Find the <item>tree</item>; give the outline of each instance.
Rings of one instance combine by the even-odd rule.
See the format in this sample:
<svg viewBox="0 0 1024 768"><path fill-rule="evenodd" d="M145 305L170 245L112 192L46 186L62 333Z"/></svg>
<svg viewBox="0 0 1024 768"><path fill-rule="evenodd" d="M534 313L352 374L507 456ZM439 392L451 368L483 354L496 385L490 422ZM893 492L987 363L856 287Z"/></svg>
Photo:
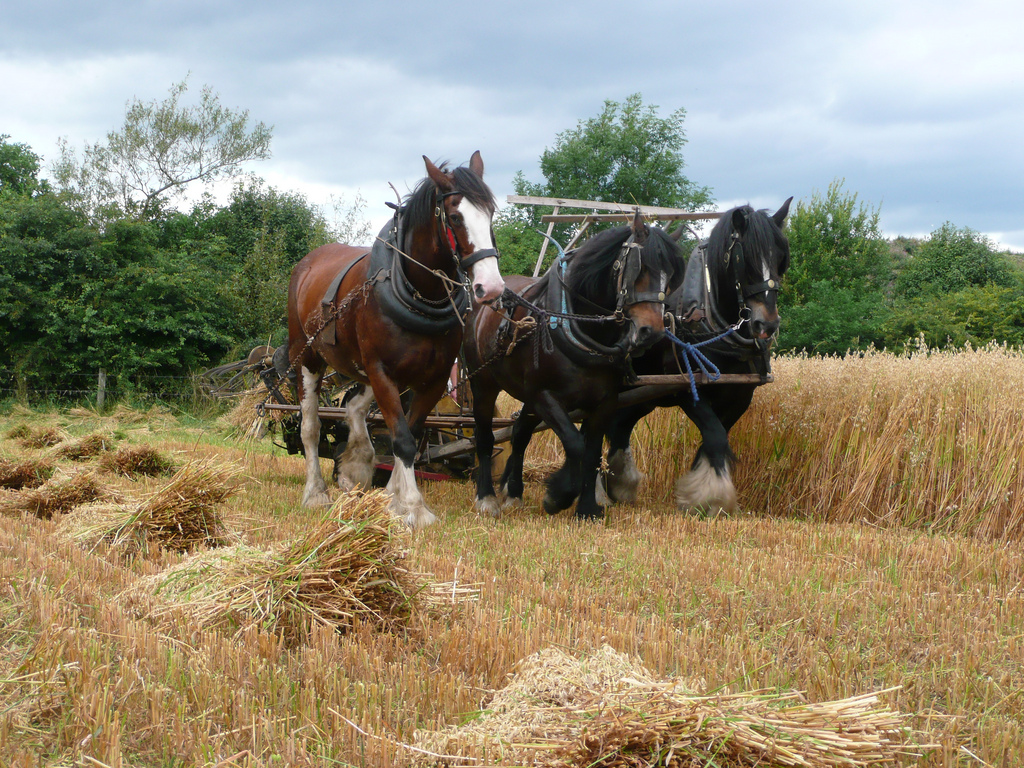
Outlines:
<svg viewBox="0 0 1024 768"><path fill-rule="evenodd" d="M60 147L61 158L54 166L54 176L59 189L91 215L106 219L112 210L152 219L170 199L180 194L188 184L198 181L206 183L239 175L242 162L270 157L271 128L260 121L250 128L248 111L225 108L209 86L203 86L197 106L184 106L180 101L188 89L187 79L172 86L166 100L145 103L138 99L129 102L122 129L108 133L106 142L87 145L82 159L62 140Z"/></svg>
<svg viewBox="0 0 1024 768"><path fill-rule="evenodd" d="M48 182L39 179L40 159L27 144L9 142L10 135L0 133L0 194L9 193L27 195L48 191Z"/></svg>
<svg viewBox="0 0 1024 768"><path fill-rule="evenodd" d="M780 348L840 354L851 348L861 348L880 341L880 328L887 311L885 299L893 278L893 263L890 247L879 230L879 211L857 201L857 194L843 191L843 180L835 180L823 196L815 192L809 202L799 201L789 220L787 232L791 253L791 266L784 277L780 301L781 320Z"/></svg>
<svg viewBox="0 0 1024 768"><path fill-rule="evenodd" d="M699 187L685 177L682 149L686 142L684 128L685 110L681 107L666 117L659 116L657 105L643 105L641 94L637 93L627 97L621 104L607 99L599 116L580 121L576 128L558 134L553 148L545 149L539 163L547 183L534 189L548 196L684 208L695 210L707 207L711 202L711 190L706 187Z"/></svg>
<svg viewBox="0 0 1024 768"><path fill-rule="evenodd" d="M956 292L972 286L977 287L988 285L1009 286L1012 281L1010 264L1006 258L996 252L992 243L988 238L969 228L959 228L947 222L930 234L929 238L918 248L901 273L896 284L897 295L906 297L935 292L943 293Z"/></svg>
<svg viewBox="0 0 1024 768"><path fill-rule="evenodd" d="M516 194L555 197L703 210L711 208L712 194L710 188L696 185L684 175L685 164L682 152L686 139L683 127L686 111L681 107L666 117L659 116L657 105L643 105L641 94L637 93L627 97L622 103L606 100L600 115L580 121L576 127L558 134L553 147L545 149L539 160L545 183L529 182L522 172L517 173L513 184ZM550 208L540 206L502 211L495 222L495 236L502 254L511 253L512 268L502 265L505 271L532 271L543 237L534 231L541 226L540 216L551 212ZM555 239L565 243L573 227L564 226L555 228Z"/></svg>

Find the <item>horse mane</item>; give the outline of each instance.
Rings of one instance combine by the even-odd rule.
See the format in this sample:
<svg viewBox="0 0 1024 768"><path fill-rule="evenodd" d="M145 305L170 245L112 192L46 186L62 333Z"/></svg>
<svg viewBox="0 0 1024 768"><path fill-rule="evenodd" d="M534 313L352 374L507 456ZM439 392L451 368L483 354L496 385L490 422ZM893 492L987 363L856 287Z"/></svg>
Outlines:
<svg viewBox="0 0 1024 768"><path fill-rule="evenodd" d="M603 231L587 240L572 256L572 268L568 271L567 286L572 293L599 303L601 299L614 298L614 285L609 272L631 232L629 225ZM662 272L669 276L670 283L675 272L681 273L684 268L684 262L676 242L661 228L649 227L647 240L642 249L642 260L649 269Z"/></svg>
<svg viewBox="0 0 1024 768"><path fill-rule="evenodd" d="M433 219L437 203L438 188L429 177L424 177L404 199L402 207L405 217L405 227L409 232L430 223ZM493 193L484 181L467 167L460 166L449 172L453 173L455 189L473 204L488 211L493 215L496 209L496 202ZM448 162L444 161L436 165L442 172L449 173Z"/></svg>
<svg viewBox="0 0 1024 768"><path fill-rule="evenodd" d="M785 238L767 210L754 210L750 205L742 205L726 211L720 218L708 236L707 245L708 262L724 269L725 254L728 250L730 239L734 231L734 212L741 211L745 212L748 225L744 238L746 246L745 253L757 253L759 259L763 259L765 254L770 254L773 245L785 245ZM749 259L746 267L751 270L755 265ZM779 264L779 272L785 272L785 265ZM761 262L757 262L756 267L760 273ZM788 247L785 251L788 257Z"/></svg>

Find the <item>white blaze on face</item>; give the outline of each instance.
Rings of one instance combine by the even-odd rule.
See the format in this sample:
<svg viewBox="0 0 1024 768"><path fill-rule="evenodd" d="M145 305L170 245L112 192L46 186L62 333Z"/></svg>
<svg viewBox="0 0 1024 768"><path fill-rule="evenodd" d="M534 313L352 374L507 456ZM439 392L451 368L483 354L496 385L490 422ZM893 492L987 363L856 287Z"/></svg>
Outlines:
<svg viewBox="0 0 1024 768"><path fill-rule="evenodd" d="M497 257L490 257L477 262L471 267L470 274L473 297L480 302L489 302L499 297L506 286L499 271ZM463 216L465 227L472 248L471 253L483 249L493 249L494 245L491 235L491 217L488 212L479 208L464 198L458 204L458 210Z"/></svg>

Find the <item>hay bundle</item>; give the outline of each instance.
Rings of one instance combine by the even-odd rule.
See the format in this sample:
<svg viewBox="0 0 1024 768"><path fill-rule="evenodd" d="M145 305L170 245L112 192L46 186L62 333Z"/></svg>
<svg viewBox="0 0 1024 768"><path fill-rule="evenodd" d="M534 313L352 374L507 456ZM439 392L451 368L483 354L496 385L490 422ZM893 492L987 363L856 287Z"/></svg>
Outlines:
<svg viewBox="0 0 1024 768"><path fill-rule="evenodd" d="M16 427L11 432L18 432L20 436L15 438L18 443L24 447L31 448L44 448L57 445L69 438L69 434L65 431L56 427L45 427L37 429L27 428L23 430Z"/></svg>
<svg viewBox="0 0 1024 768"><path fill-rule="evenodd" d="M223 417L223 421L230 433L244 441L252 441L260 439L266 434L268 422L279 422L291 414L282 411L268 410L261 416L256 407L265 402L277 402L270 396L266 385L261 381L255 388L241 393L235 406ZM287 382L281 382L278 390L285 402L292 403L293 399Z"/></svg>
<svg viewBox="0 0 1024 768"><path fill-rule="evenodd" d="M314 529L298 540L267 549L237 547L200 554L144 581L126 597L130 603L145 603L147 594L168 602L148 609L153 617L185 616L190 626L233 630L241 633L255 626L282 635L292 643L303 639L314 624L345 631L358 622L369 622L385 630L404 624L427 597L424 578L403 566L405 531L389 511L390 496L379 489L365 494L357 492L343 495Z"/></svg>
<svg viewBox="0 0 1024 768"><path fill-rule="evenodd" d="M154 476L170 474L174 468L173 462L152 446L147 445L133 446L123 445L115 451L103 454L99 461L99 466L106 471L131 478L137 477L141 475Z"/></svg>
<svg viewBox="0 0 1024 768"><path fill-rule="evenodd" d="M51 462L45 459L32 459L20 461L16 461L5 459L0 459L0 487L11 489L34 488L40 486L52 475L54 468Z"/></svg>
<svg viewBox="0 0 1024 768"><path fill-rule="evenodd" d="M56 513L66 513L78 506L101 499L110 497L110 491L101 484L92 472L82 472L68 477L54 478L37 489L26 489L11 495L0 502L0 513L10 515L26 512L33 514L40 518L49 519Z"/></svg>
<svg viewBox="0 0 1024 768"><path fill-rule="evenodd" d="M77 509L63 521L64 530L76 541L91 546L104 542L127 557L148 552L151 545L181 552L190 551L199 546L219 546L229 542L230 536L216 507L236 492L241 474L237 467L206 461L192 463L180 469L167 484L136 504L117 504L91 505Z"/></svg>
<svg viewBox="0 0 1024 768"><path fill-rule="evenodd" d="M21 423L11 427L5 434L5 438L13 440L19 440L28 438L33 434L31 429L27 424Z"/></svg>
<svg viewBox="0 0 1024 768"><path fill-rule="evenodd" d="M54 455L62 459L78 461L95 456L99 453L113 449L113 437L97 432L75 440L70 440L59 445L53 449Z"/></svg>
<svg viewBox="0 0 1024 768"><path fill-rule="evenodd" d="M803 703L798 693L769 695L758 693L700 696L688 692L678 680L657 680L634 659L606 647L579 661L556 649L547 649L525 660L509 685L497 694L484 715L466 726L416 735L418 752L416 765L429 765L446 764L624 767L653 766L749 766L852 767L894 762L898 756L910 754L902 716L882 707L876 694L817 704Z"/></svg>

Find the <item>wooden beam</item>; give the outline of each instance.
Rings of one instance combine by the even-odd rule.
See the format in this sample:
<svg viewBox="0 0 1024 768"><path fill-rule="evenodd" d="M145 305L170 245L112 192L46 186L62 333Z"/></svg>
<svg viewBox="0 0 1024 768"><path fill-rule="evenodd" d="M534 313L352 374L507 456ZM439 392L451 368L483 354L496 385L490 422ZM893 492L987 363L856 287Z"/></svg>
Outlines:
<svg viewBox="0 0 1024 768"><path fill-rule="evenodd" d="M644 216L659 216L663 214L680 213L689 213L683 209L675 208L617 203L560 198L530 196L508 195L506 199L508 203L535 205L547 205L555 207L577 208L608 211L633 213L637 207Z"/></svg>
<svg viewBox="0 0 1024 768"><path fill-rule="evenodd" d="M632 219L634 212L630 211L619 214L549 214L541 217L541 221L547 223L552 226L556 223L576 223L585 221L592 222L607 222L628 221ZM652 215L654 219L669 221L683 220L690 221L719 219L722 214L718 212L676 212L656 215Z"/></svg>
<svg viewBox="0 0 1024 768"><path fill-rule="evenodd" d="M550 240L550 238L553 232L554 222L548 224L547 233L547 237L544 238L536 264L532 277L538 278L542 265ZM555 205L552 212L557 215L560 209L558 205Z"/></svg>

